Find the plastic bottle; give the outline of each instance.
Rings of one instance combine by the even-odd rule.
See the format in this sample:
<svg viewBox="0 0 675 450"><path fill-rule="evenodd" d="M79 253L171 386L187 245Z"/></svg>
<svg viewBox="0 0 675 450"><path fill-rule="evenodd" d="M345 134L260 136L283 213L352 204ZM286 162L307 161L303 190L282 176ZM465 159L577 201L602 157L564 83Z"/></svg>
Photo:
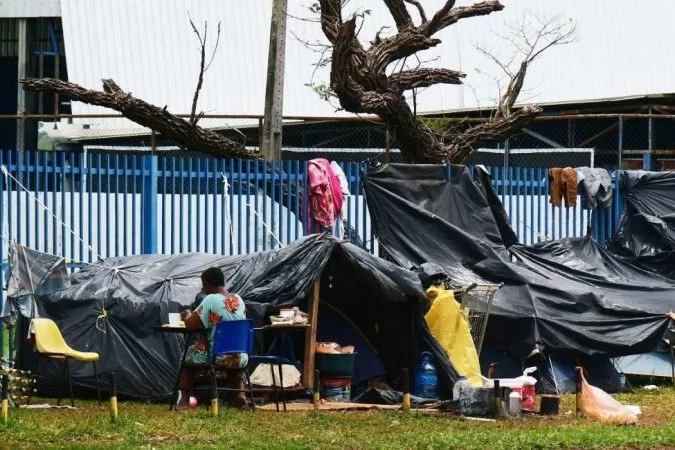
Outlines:
<svg viewBox="0 0 675 450"><path fill-rule="evenodd" d="M462 376L460 376L456 382L453 387L453 395L452 399L455 400L459 400L460 398L460 391L462 387L466 382L466 377Z"/></svg>
<svg viewBox="0 0 675 450"><path fill-rule="evenodd" d="M625 374L621 373L620 375L619 373L619 392L626 392L626 386L627 382Z"/></svg>
<svg viewBox="0 0 675 450"><path fill-rule="evenodd" d="M416 396L427 399L434 399L438 397L437 384L437 376L431 353L424 351L421 356L421 361L414 375L414 387L413 394Z"/></svg>

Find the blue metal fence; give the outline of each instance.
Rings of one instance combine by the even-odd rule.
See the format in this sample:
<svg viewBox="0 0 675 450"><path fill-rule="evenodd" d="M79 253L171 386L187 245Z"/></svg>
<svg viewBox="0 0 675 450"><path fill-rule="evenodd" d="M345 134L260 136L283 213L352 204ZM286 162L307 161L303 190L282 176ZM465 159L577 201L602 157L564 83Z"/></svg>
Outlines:
<svg viewBox="0 0 675 450"><path fill-rule="evenodd" d="M44 252L64 256L72 271L102 258L148 253L172 254L190 252L203 252L234 255L278 248L316 230L302 225L308 213L306 178L306 163L298 161L266 162L216 159L193 156L165 156L132 154L27 152L1 151L0 163L6 170L0 183L0 224L3 288L6 280L8 243L16 242ZM619 195L610 209L596 211L591 215L578 204L572 208L553 208L548 200L548 168L489 168L495 186L521 242L527 244L585 234L590 220L593 224L593 236L602 243L612 234L621 212ZM343 209L344 221L353 241L369 251L377 253L378 247L360 184L360 165L356 163L341 163L351 190ZM4 349L2 336L0 332L0 349Z"/></svg>

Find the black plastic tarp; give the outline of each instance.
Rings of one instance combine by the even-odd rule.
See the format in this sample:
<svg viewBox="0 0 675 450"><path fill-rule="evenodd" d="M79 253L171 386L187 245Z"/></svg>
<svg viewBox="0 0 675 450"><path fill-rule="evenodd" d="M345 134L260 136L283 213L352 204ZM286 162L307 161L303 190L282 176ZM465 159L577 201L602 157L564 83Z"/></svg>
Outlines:
<svg viewBox="0 0 675 450"><path fill-rule="evenodd" d="M504 230L505 214L490 194L489 177L482 176L483 182L474 180L466 166L454 166L389 164L370 169L363 177L368 205L375 230L381 246L401 267L412 268L428 261L441 265L456 284L483 283L505 283L495 296L485 342L506 348L523 359L535 350L552 355L623 355L643 352L662 347L669 321L667 313L675 308L675 283L613 257L589 240L528 246L511 245L512 235Z"/></svg>
<svg viewBox="0 0 675 450"><path fill-rule="evenodd" d="M155 332L152 327L167 323L168 312L177 312L192 304L201 287L199 276L204 269L215 266L224 270L228 289L241 295L246 304L249 317L259 322L282 306L304 305L306 296L316 281L321 283L321 305L329 305L354 325L365 342L369 343L393 379L398 377L403 367L414 368L420 349L430 349L435 357L440 377L447 386L456 375L444 351L431 336L422 317L426 307L426 298L416 274L377 258L350 244L341 244L330 236L312 235L278 250L233 257L194 253L174 256L152 255L108 259L89 266L71 276L70 285L51 293L33 296L38 316L51 318L56 321L69 345L76 349L100 352L100 377L105 388L109 372L116 372L119 395L155 400L167 399L172 391L184 342L176 335ZM60 370L56 363L35 357L31 346L22 337L20 362L23 368L31 369L41 377L40 386L45 389L58 387ZM95 382L91 364L72 364L71 369L75 386L94 388ZM22 302L28 297L24 296L9 301Z"/></svg>
<svg viewBox="0 0 675 450"><path fill-rule="evenodd" d="M625 258L634 264L671 279L675 279L675 172L620 171L620 188L621 198L624 204L624 212L614 234L607 243L607 248L612 252Z"/></svg>
<svg viewBox="0 0 675 450"><path fill-rule="evenodd" d="M620 190L624 206L624 213L614 235L608 242L608 246L614 253L635 257L654 256L675 250L675 172L620 171Z"/></svg>

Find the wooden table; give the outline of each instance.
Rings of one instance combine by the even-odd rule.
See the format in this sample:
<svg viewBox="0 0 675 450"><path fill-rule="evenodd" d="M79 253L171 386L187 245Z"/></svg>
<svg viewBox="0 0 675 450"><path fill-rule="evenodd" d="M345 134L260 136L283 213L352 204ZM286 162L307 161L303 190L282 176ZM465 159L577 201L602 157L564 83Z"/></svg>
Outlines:
<svg viewBox="0 0 675 450"><path fill-rule="evenodd" d="M302 324L265 325L255 329L259 331L276 330L305 330L305 338L303 364L302 379L303 387L312 389L314 387L315 365L315 348L317 327L320 286L318 279L314 284L308 295L308 324Z"/></svg>
<svg viewBox="0 0 675 450"><path fill-rule="evenodd" d="M188 331L185 327L181 327L159 326L153 326L152 329L157 332L167 333L180 334L189 334L194 333L200 331Z"/></svg>

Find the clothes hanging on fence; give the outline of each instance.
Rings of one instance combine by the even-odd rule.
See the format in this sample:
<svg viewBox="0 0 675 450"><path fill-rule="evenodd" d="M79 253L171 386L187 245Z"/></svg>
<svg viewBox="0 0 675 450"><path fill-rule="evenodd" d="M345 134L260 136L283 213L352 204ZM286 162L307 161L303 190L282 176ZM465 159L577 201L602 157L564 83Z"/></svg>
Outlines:
<svg viewBox="0 0 675 450"><path fill-rule="evenodd" d="M347 235L344 230L345 226L344 220L345 210L348 206L347 199L350 194L348 182L344 172L341 167L336 161L331 161L330 166L339 182L341 192L343 197L342 202L343 206L339 214L332 227L332 235L342 240Z"/></svg>
<svg viewBox="0 0 675 450"><path fill-rule="evenodd" d="M339 181L328 160L321 158L308 161L308 174L310 219L314 220L320 226L332 229L335 222L339 216L342 209L343 198Z"/></svg>
<svg viewBox="0 0 675 450"><path fill-rule="evenodd" d="M350 196L349 185L346 176L340 165L335 161L331 161L330 165L337 178L339 182L341 193L345 196Z"/></svg>
<svg viewBox="0 0 675 450"><path fill-rule="evenodd" d="M577 178L580 185L580 191L583 209L608 208L612 205L613 191L613 186L611 178L607 170L602 168L579 167L577 170Z"/></svg>
<svg viewBox="0 0 675 450"><path fill-rule="evenodd" d="M562 206L562 202L564 198L566 208L576 206L577 196L577 187L578 183L576 170L570 167L564 168L553 168L549 169L549 180L550 202L553 206L558 207Z"/></svg>

